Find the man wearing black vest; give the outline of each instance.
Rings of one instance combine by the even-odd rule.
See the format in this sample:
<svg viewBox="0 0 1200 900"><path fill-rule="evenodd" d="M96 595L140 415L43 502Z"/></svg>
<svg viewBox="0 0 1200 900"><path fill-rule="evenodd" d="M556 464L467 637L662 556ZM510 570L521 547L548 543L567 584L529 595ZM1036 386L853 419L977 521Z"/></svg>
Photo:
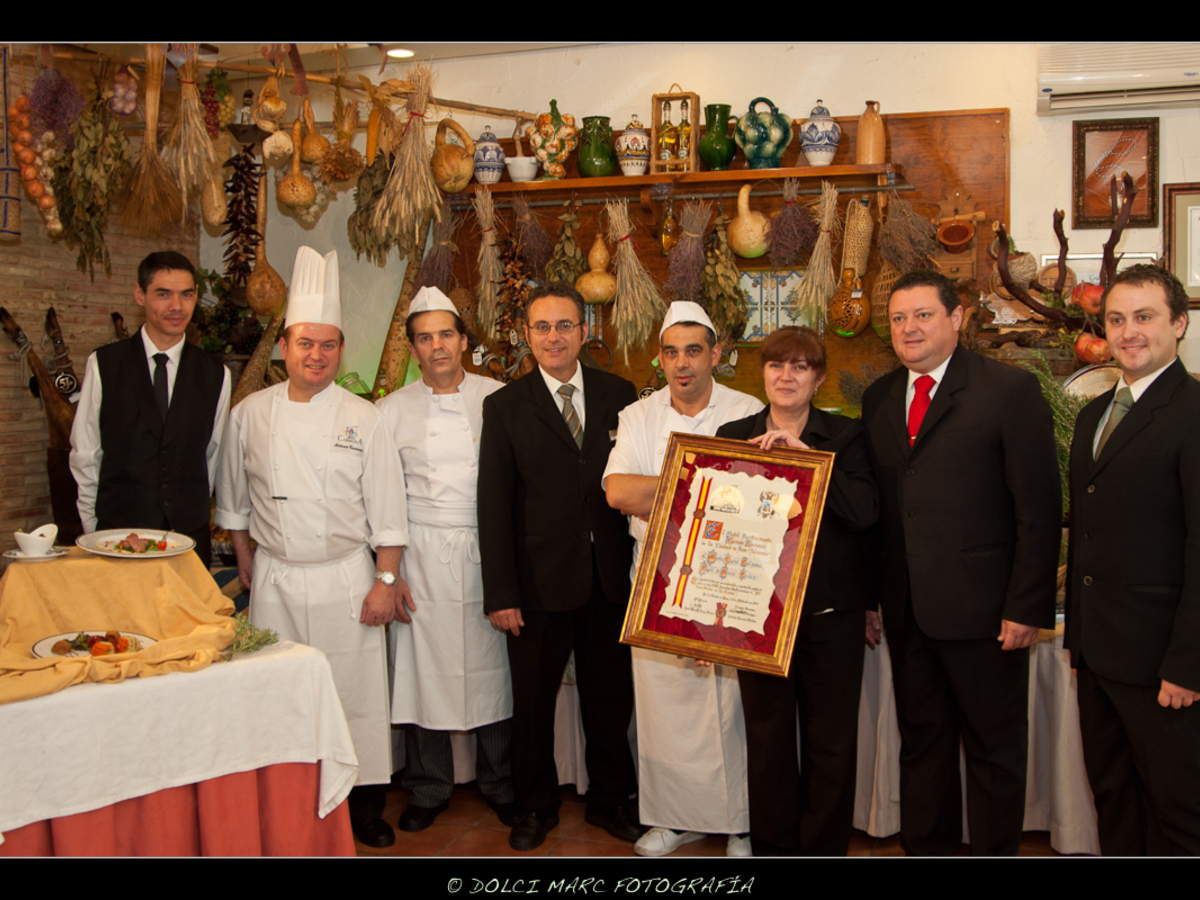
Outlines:
<svg viewBox="0 0 1200 900"><path fill-rule="evenodd" d="M194 538L197 553L206 567L211 563L210 500L217 456L229 409L230 373L183 339L197 300L194 265L175 250L150 254L139 265L135 301L145 309L145 323L135 336L100 348L89 357L72 433L71 468L78 485L78 508L85 533L113 528L169 529Z"/></svg>

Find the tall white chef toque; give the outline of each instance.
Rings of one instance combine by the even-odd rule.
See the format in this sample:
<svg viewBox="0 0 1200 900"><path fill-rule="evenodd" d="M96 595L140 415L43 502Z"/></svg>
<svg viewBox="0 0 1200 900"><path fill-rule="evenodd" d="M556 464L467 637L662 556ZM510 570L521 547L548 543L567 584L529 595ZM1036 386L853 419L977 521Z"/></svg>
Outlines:
<svg viewBox="0 0 1200 900"><path fill-rule="evenodd" d="M427 286L421 288L416 294L410 304L408 313L409 317L422 313L432 311L446 311L458 316L459 312L452 301L441 291L437 287Z"/></svg>
<svg viewBox="0 0 1200 900"><path fill-rule="evenodd" d="M669 306L660 331L660 340L667 329L676 324L687 322L692 322L708 327L716 336L716 329L708 315L698 303L691 301L674 301Z"/></svg>
<svg viewBox="0 0 1200 900"><path fill-rule="evenodd" d="M297 249L285 318L286 325L307 324L331 325L341 330L342 323L337 252L331 251L323 257L315 250L307 246L301 246Z"/></svg>

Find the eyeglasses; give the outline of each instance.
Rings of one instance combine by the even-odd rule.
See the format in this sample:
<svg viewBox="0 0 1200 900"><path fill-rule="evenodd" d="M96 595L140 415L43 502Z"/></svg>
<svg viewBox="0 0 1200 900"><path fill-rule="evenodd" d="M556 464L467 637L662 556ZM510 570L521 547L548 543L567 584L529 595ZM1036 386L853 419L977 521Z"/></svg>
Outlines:
<svg viewBox="0 0 1200 900"><path fill-rule="evenodd" d="M562 334L569 334L577 327L583 324L582 322L571 322L562 320L556 323L552 323L541 321L533 323L528 326L532 331L540 335L546 335L553 329Z"/></svg>

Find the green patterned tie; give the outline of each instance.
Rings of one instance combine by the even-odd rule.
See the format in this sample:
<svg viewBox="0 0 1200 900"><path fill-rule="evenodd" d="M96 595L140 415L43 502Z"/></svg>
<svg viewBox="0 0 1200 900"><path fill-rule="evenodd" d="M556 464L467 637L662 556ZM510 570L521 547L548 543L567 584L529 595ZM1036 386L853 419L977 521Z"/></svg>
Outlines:
<svg viewBox="0 0 1200 900"><path fill-rule="evenodd" d="M564 384L558 388L558 393L561 397L563 402L562 411L563 416L574 440L578 447L582 448L583 436L583 428L576 409L571 398L576 389L573 385Z"/></svg>
<svg viewBox="0 0 1200 900"><path fill-rule="evenodd" d="M1116 395L1113 407L1108 420L1101 434L1094 458L1098 459L1106 443L1115 429L1134 403L1130 388L1126 385Z"/></svg>

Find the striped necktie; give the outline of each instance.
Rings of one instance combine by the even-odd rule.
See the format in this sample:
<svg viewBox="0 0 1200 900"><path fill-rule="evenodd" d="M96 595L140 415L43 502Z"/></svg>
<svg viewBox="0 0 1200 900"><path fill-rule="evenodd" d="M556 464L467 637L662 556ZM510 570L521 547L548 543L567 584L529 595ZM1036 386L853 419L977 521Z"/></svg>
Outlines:
<svg viewBox="0 0 1200 900"><path fill-rule="evenodd" d="M583 428L576 409L571 399L576 389L573 385L563 384L557 390L562 399L562 414L577 447L581 448L583 440Z"/></svg>

